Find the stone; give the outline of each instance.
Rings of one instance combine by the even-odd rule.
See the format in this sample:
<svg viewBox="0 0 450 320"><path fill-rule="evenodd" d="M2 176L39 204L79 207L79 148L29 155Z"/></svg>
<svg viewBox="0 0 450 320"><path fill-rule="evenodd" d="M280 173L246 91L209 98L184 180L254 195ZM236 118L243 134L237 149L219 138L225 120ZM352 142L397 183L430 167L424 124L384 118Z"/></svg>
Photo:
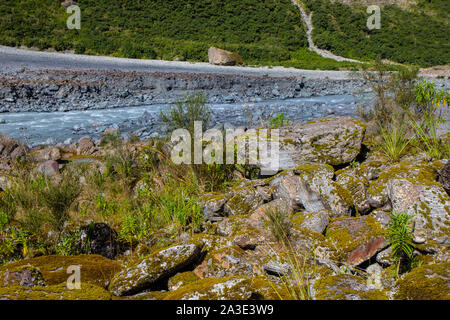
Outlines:
<svg viewBox="0 0 450 320"><path fill-rule="evenodd" d="M428 183L417 181L412 181L408 179L393 179L388 181L388 196L395 212L400 213L404 212L411 216L414 223L414 229L413 234L417 243L421 243L427 241L435 239L443 235L448 234L448 226L450 219L450 197L440 185L439 183Z"/></svg>
<svg viewBox="0 0 450 320"><path fill-rule="evenodd" d="M360 121L349 117L340 116L325 118L304 123L295 123L289 126L280 128L280 170L283 170L295 168L299 163L307 161L327 163L333 166L347 164L353 161L361 151L361 145L365 130L365 125Z"/></svg>
<svg viewBox="0 0 450 320"><path fill-rule="evenodd" d="M282 276L288 275L291 271L291 266L287 263L281 263L274 261L270 261L263 266L264 271L271 275Z"/></svg>
<svg viewBox="0 0 450 320"><path fill-rule="evenodd" d="M179 273L169 279L168 284L168 288L171 292L196 281L200 279L199 278L195 273L191 271L189 271L185 272Z"/></svg>
<svg viewBox="0 0 450 320"><path fill-rule="evenodd" d="M77 146L77 150L76 150L78 155L91 155L94 153L95 149L95 145L93 141L89 138L85 137L80 139Z"/></svg>
<svg viewBox="0 0 450 320"><path fill-rule="evenodd" d="M333 168L327 164L303 163L294 169L293 174L287 173L281 173L281 179L272 179L271 184L274 188L274 199L284 199L290 203L294 211L304 210L307 212L314 212L324 210L329 210L333 216L350 216L352 211L353 204L351 194L332 179L334 172Z"/></svg>
<svg viewBox="0 0 450 320"><path fill-rule="evenodd" d="M31 155L34 160L38 162L42 162L46 161L51 160L57 161L61 159L61 153L59 149L60 148L52 147L49 147L41 149L32 151Z"/></svg>
<svg viewBox="0 0 450 320"><path fill-rule="evenodd" d="M231 246L212 251L208 253L200 265L194 269L194 273L200 278L212 278L232 276L244 276L249 277L254 275L254 266L249 260L250 256L245 253L247 252L236 246Z"/></svg>
<svg viewBox="0 0 450 320"><path fill-rule="evenodd" d="M45 286L45 282L42 274L39 269L33 266L28 264L29 265L22 265L15 269L7 270L3 272L3 286L9 286L18 285L28 287L28 288L36 286Z"/></svg>
<svg viewBox="0 0 450 320"><path fill-rule="evenodd" d="M38 170L38 172L44 175L49 177L53 177L59 175L60 171L59 170L59 163L53 160L48 160L39 165Z"/></svg>
<svg viewBox="0 0 450 320"><path fill-rule="evenodd" d="M254 295L254 290L252 287L250 279L239 277L227 277L220 279L202 279L184 286L179 289L172 292L165 296L164 300L249 300Z"/></svg>
<svg viewBox="0 0 450 320"><path fill-rule="evenodd" d="M258 192L254 188L250 187L241 187L233 191L233 195L227 202L224 207L224 211L227 216L238 215L244 215L249 213L260 205L264 202L262 198Z"/></svg>
<svg viewBox="0 0 450 320"><path fill-rule="evenodd" d="M219 65L230 66L243 63L243 60L241 56L235 53L214 47L210 47L208 51L208 55L209 61L210 64Z"/></svg>
<svg viewBox="0 0 450 320"><path fill-rule="evenodd" d="M314 283L315 300L389 300L386 294L379 290L374 289L370 286L367 285L367 281L364 278L348 274L341 274L337 275L333 275L320 278Z"/></svg>
<svg viewBox="0 0 450 320"><path fill-rule="evenodd" d="M0 279L4 279L6 273L16 272L24 269L29 270L38 269L42 275L44 283L48 286L61 284L62 283L66 284L69 275L67 271L70 266L80 266L81 270L81 282L97 285L95 286L106 287L113 275L120 270L120 263L110 260L98 255L88 255L68 256L48 255L14 262L0 267Z"/></svg>
<svg viewBox="0 0 450 320"><path fill-rule="evenodd" d="M81 234L82 246L88 248L88 254L98 254L105 257L109 259L114 259L118 252L119 243L118 242L118 236L117 232L110 227L105 223L94 223L81 228Z"/></svg>
<svg viewBox="0 0 450 320"><path fill-rule="evenodd" d="M340 261L346 265L351 266L356 266L370 259L387 246L387 242L384 236L386 231L374 217L369 216L339 218L332 220L327 228L326 235L326 240L335 251L335 255L334 260Z"/></svg>
<svg viewBox="0 0 450 320"><path fill-rule="evenodd" d="M368 179L363 176L358 176L356 170L347 170L337 176L336 181L337 183L348 191L352 198L352 201L358 213L362 214L366 214L370 211L371 207L367 198L367 190L369 183Z"/></svg>
<svg viewBox="0 0 450 320"><path fill-rule="evenodd" d="M381 290L383 286L382 283L382 275L384 270L379 264L375 263L366 268L366 272L368 276L367 283L369 287L374 287L372 288L377 289Z"/></svg>
<svg viewBox="0 0 450 320"><path fill-rule="evenodd" d="M293 211L288 202L283 199L277 199L270 202L263 204L257 208L249 215L248 220L248 225L256 229L264 229L266 225L267 215L271 212L278 210L283 213L288 217L293 213Z"/></svg>
<svg viewBox="0 0 450 320"><path fill-rule="evenodd" d="M444 167L439 173L439 178L442 185L445 191L450 195L450 162L448 159Z"/></svg>
<svg viewBox="0 0 450 320"><path fill-rule="evenodd" d="M318 211L305 214L296 214L293 218L294 225L298 226L299 228L303 228L316 233L322 234L326 229L328 225L329 221L329 217L332 213L327 210L321 210L323 211Z"/></svg>
<svg viewBox="0 0 450 320"><path fill-rule="evenodd" d="M257 245L257 241L254 241L256 240L248 235L244 234L242 235L240 235L236 236L233 240L233 244L237 245L239 247L244 250L253 250L255 249Z"/></svg>
<svg viewBox="0 0 450 320"><path fill-rule="evenodd" d="M214 194L212 195L206 195L202 198L203 202L202 207L204 219L211 221L218 221L224 218L224 207L229 198L224 194Z"/></svg>
<svg viewBox="0 0 450 320"><path fill-rule="evenodd" d="M384 250L380 251L376 256L376 261L380 264L387 267L393 265L395 261L394 262L394 258L392 254L392 249L393 248L389 247Z"/></svg>
<svg viewBox="0 0 450 320"><path fill-rule="evenodd" d="M446 261L447 262L436 264L420 266L405 274L398 280L398 289L394 299L403 300L450 300L450 262Z"/></svg>
<svg viewBox="0 0 450 320"><path fill-rule="evenodd" d="M150 288L161 280L172 276L179 271L195 262L199 257L201 252L201 248L193 244L188 244L184 245L178 245L157 251L121 271L115 275L111 281L109 289L114 295L119 296L130 295L135 294Z"/></svg>
<svg viewBox="0 0 450 320"><path fill-rule="evenodd" d="M89 283L85 283L81 282L81 289L68 289L66 283L62 283L57 285L45 286L38 286L29 288L24 286L0 287L0 300L111 300L112 297L110 293L103 288Z"/></svg>

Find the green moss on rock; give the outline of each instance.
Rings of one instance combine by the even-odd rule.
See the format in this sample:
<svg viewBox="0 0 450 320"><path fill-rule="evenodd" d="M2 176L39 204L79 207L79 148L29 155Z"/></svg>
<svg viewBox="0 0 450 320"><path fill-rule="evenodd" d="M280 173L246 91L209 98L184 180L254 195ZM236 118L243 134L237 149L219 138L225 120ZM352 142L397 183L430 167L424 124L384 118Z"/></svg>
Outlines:
<svg viewBox="0 0 450 320"><path fill-rule="evenodd" d="M100 286L106 287L113 275L119 271L121 267L121 264L115 261L111 260L99 255L60 256L56 255L50 255L48 256L43 256L11 263L0 267L0 278L4 278L1 276L8 270L16 270L28 265L38 268L42 274L46 285L55 285L65 283L68 277L67 270L69 266L77 265L81 266L81 282L93 284Z"/></svg>
<svg viewBox="0 0 450 320"><path fill-rule="evenodd" d="M425 265L414 269L410 272L402 276L402 277L398 282L398 290L395 298L401 300L450 300L450 262L446 262L441 264Z"/></svg>

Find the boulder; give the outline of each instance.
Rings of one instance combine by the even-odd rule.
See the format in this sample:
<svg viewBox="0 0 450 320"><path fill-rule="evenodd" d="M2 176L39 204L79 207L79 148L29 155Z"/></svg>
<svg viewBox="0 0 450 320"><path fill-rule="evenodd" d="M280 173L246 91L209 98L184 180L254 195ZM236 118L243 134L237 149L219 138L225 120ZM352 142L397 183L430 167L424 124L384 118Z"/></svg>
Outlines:
<svg viewBox="0 0 450 320"><path fill-rule="evenodd" d="M406 179L393 179L388 181L388 196L392 204L394 211L398 213L404 212L411 216L414 222L414 239L418 244L426 241L435 240L444 235L448 235L448 225L450 221L450 197L440 185L439 183L427 183Z"/></svg>
<svg viewBox="0 0 450 320"><path fill-rule="evenodd" d="M113 294L119 296L135 294L150 288L161 280L169 278L179 271L195 262L199 257L201 252L201 248L193 244L179 245L160 250L144 258L135 264L131 265L115 275L112 280L109 289Z"/></svg>
<svg viewBox="0 0 450 320"><path fill-rule="evenodd" d="M11 160L15 160L20 158L26 155L29 150L26 146L16 140L6 136L0 136L0 160L2 160L2 165L0 165L6 169L10 169L8 164Z"/></svg>
<svg viewBox="0 0 450 320"><path fill-rule="evenodd" d="M450 300L450 263L449 261L439 264L425 265L415 268L401 277L398 282L398 289L394 299L403 300Z"/></svg>
<svg viewBox="0 0 450 320"><path fill-rule="evenodd" d="M21 265L16 268L12 268L8 269L3 272L3 279L0 278L0 281L3 281L3 286L11 286L18 285L28 287L40 286L44 286L45 282L42 274L39 269L29 264L27 265Z"/></svg>
<svg viewBox="0 0 450 320"><path fill-rule="evenodd" d="M118 236L117 232L110 227L105 223L94 223L81 228L81 234L82 246L88 248L88 254L97 254L105 257L109 259L114 259L118 252L119 243L118 242Z"/></svg>
<svg viewBox="0 0 450 320"><path fill-rule="evenodd" d="M208 55L209 61L210 64L219 65L230 66L243 63L243 60L241 56L235 53L214 47L210 47L208 51Z"/></svg>
<svg viewBox="0 0 450 320"><path fill-rule="evenodd" d="M60 172L59 167L59 163L53 160L48 160L39 165L38 170L38 172L44 175L49 177L53 177L59 175Z"/></svg>
<svg viewBox="0 0 450 320"><path fill-rule="evenodd" d="M338 275L333 275L324 277L317 280L314 284L315 299L318 300L388 300L387 295L380 290L374 289L367 285L367 280L361 277L348 274L340 274Z"/></svg>
<svg viewBox="0 0 450 320"><path fill-rule="evenodd" d="M285 215L287 219L292 215L293 211L291 205L290 207L289 202L283 199L277 199L270 202L261 205L253 211L251 213L248 218L248 225L256 229L260 229L260 230L265 228L268 215L270 212L279 211Z"/></svg>
<svg viewBox="0 0 450 320"><path fill-rule="evenodd" d="M35 161L40 162L51 160L57 161L61 159L61 153L59 148L53 147L49 147L41 149L32 151L31 154L32 157Z"/></svg>
<svg viewBox="0 0 450 320"><path fill-rule="evenodd" d="M77 146L77 154L80 155L90 155L94 153L95 151L95 145L93 141L90 138L86 137L80 139Z"/></svg>
<svg viewBox="0 0 450 320"><path fill-rule="evenodd" d="M103 287L107 286L112 276L120 270L120 263L110 260L98 255L61 256L53 255L33 258L15 262L0 267L0 279L4 279L6 273L13 273L19 270L34 270L30 268L38 269L42 275L45 284L50 286L66 283L69 276L67 269L71 266L81 266L81 278L82 282L92 284Z"/></svg>
<svg viewBox="0 0 450 320"><path fill-rule="evenodd" d="M218 221L224 218L224 204L228 201L229 197L224 194L209 194L202 197L202 205L203 215L206 220L213 221Z"/></svg>
<svg viewBox="0 0 450 320"><path fill-rule="evenodd" d="M439 178L442 185L445 191L450 195L450 160L447 160L447 161L444 167L439 173L440 178Z"/></svg>
<svg viewBox="0 0 450 320"><path fill-rule="evenodd" d="M111 300L112 296L109 292L102 288L89 283L81 283L81 289L68 289L66 283L48 286L38 286L30 288L23 286L0 287L0 300Z"/></svg>
<svg viewBox="0 0 450 320"><path fill-rule="evenodd" d="M187 285L166 295L164 300L249 300L254 295L254 290L251 285L251 281L247 278L235 277L226 277L228 278L214 279L202 279Z"/></svg>
<svg viewBox="0 0 450 320"><path fill-rule="evenodd" d="M329 217L332 213L327 210L318 211L309 213L298 213L291 219L296 227L309 230L310 231L321 234L325 231L329 223Z"/></svg>
<svg viewBox="0 0 450 320"><path fill-rule="evenodd" d="M206 256L201 264L195 268L194 273L200 278L220 278L230 276L247 276L249 277L254 275L253 264L249 260L250 256L243 250L236 246L232 246L209 252Z"/></svg>
<svg viewBox="0 0 450 320"><path fill-rule="evenodd" d="M332 180L334 175L334 171L332 167L326 164L310 163L303 163L294 169L293 173L285 172L280 174L280 179L274 177L270 183L274 188L274 199L284 199L290 203L294 211L304 210L307 212L314 212L324 210L330 210L333 216L349 216L352 210L353 202L351 194L336 182Z"/></svg>
<svg viewBox="0 0 450 320"><path fill-rule="evenodd" d="M367 189L369 184L369 180L366 177L358 175L356 170L345 170L337 175L336 181L339 185L347 190L351 196L353 204L357 210L357 212L361 214L365 214L370 211L371 207L367 198Z"/></svg>
<svg viewBox="0 0 450 320"><path fill-rule="evenodd" d="M263 203L264 201L261 196L256 190L255 188L248 186L240 187L233 191L233 195L227 202L224 206L224 211L227 216L235 215L239 214L244 215L249 213Z"/></svg>
<svg viewBox="0 0 450 320"><path fill-rule="evenodd" d="M171 292L196 281L200 279L199 278L195 273L191 271L189 271L185 272L179 273L169 279L168 284L168 288Z"/></svg>
<svg viewBox="0 0 450 320"><path fill-rule="evenodd" d="M326 232L326 240L335 251L333 259L341 262L349 266L356 266L368 260L374 256L380 251L388 245L384 235L386 231L374 217L370 216L363 216L361 217L349 217L333 219L328 226Z"/></svg>
<svg viewBox="0 0 450 320"><path fill-rule="evenodd" d="M324 163L335 166L347 164L355 160L357 156L360 152L365 131L365 125L360 121L350 117L338 116L340 117L331 117L304 123L297 122L291 125L279 128L279 159L278 163L272 163L263 158L256 164L262 171L275 172L294 168L304 162L317 162ZM250 142L256 135L261 135L260 130L249 130L238 137L239 139L248 138ZM238 156L242 159L247 159L248 155L244 153L244 148L238 151ZM264 138L264 136L258 138Z"/></svg>

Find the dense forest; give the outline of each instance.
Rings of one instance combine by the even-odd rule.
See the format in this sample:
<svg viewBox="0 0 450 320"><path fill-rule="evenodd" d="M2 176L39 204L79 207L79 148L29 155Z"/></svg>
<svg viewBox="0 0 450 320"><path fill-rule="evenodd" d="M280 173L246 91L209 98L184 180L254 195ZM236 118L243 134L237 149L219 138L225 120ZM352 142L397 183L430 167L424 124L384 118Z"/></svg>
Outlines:
<svg viewBox="0 0 450 320"><path fill-rule="evenodd" d="M0 45L36 47L41 50L51 48L61 51L72 50L80 54L93 54L135 58L195 61L207 61L207 51L210 46L216 46L242 54L247 65L279 65L303 68L339 69L343 67L350 68L355 65L323 58L307 50L306 34L299 11L289 0L230 0L226 1L212 0L80 0L76 3L81 9L81 30L70 30L65 26L69 15L58 0L1 0L0 5ZM306 5L313 11L314 37L318 46L348 57L369 60L379 56L403 63L427 65L447 64L450 60L448 42L449 27L447 20L448 5L445 0L434 0L411 12L404 11L394 6L385 7L382 11L382 29L368 31L365 25L368 14L361 8L354 8L338 3L331 3L326 0L307 0ZM422 12L431 12L432 17Z"/></svg>
<svg viewBox="0 0 450 320"><path fill-rule="evenodd" d="M368 15L365 7L350 7L341 3L327 0L306 0L307 8L313 12L313 19L314 30L313 37L317 46L331 51L336 54L352 58L369 60L379 57L397 62L425 66L449 64L450 58L450 44L449 40L450 28L448 21L450 9L450 2L445 0L427 0L419 2L418 7L412 7L407 11L395 6L386 6L381 9L381 29L368 30L366 24Z"/></svg>

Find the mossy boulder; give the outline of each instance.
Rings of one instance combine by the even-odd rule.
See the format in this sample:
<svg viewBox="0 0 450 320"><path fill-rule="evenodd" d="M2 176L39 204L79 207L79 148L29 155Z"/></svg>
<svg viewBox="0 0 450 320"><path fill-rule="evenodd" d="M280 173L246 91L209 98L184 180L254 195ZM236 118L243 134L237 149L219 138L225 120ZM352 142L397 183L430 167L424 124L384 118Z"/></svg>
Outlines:
<svg viewBox="0 0 450 320"><path fill-rule="evenodd" d="M115 295L119 296L135 294L147 289L150 289L159 282L172 276L184 268L189 266L197 260L201 252L201 248L194 244L187 244L174 246L157 251L121 271L114 276L108 289Z"/></svg>
<svg viewBox="0 0 450 320"><path fill-rule="evenodd" d="M295 226L309 230L309 231L321 234L323 233L328 225L331 212L327 210L323 210L321 211L306 213L301 212L295 214L291 219Z"/></svg>
<svg viewBox="0 0 450 320"><path fill-rule="evenodd" d="M29 264L28 265L24 265L14 268L8 269L0 274L0 280L3 286L12 286L19 285L27 287L44 286L45 282L42 274L39 269Z"/></svg>
<svg viewBox="0 0 450 320"><path fill-rule="evenodd" d="M201 264L193 271L200 278L221 278L229 276L253 276L255 271L253 266L258 264L253 261L249 261L250 256L242 249L237 246L232 246L225 248L212 251L208 253Z"/></svg>
<svg viewBox="0 0 450 320"><path fill-rule="evenodd" d="M439 170L439 180L441 183L445 191L450 195L450 162L448 159L444 167Z"/></svg>
<svg viewBox="0 0 450 320"><path fill-rule="evenodd" d="M189 271L185 272L179 273L169 279L168 284L168 288L171 292L172 291L176 290L188 284L196 281L200 279L199 278L195 273L191 271Z"/></svg>
<svg viewBox="0 0 450 320"><path fill-rule="evenodd" d="M402 300L450 300L450 262L446 262L441 264L426 265L415 268L410 272L403 275L398 281L398 288L396 296L395 294L395 299Z"/></svg>
<svg viewBox="0 0 450 320"><path fill-rule="evenodd" d="M228 216L240 214L240 215L244 215L249 213L263 203L264 201L260 194L252 187L240 187L232 191L233 195L226 203L224 207L224 211Z"/></svg>
<svg viewBox="0 0 450 320"><path fill-rule="evenodd" d="M350 192L334 181L332 179L334 175L334 171L332 167L324 164L302 163L293 170L292 174L288 174L284 173L281 179L274 179L272 184L275 188L274 195L274 199L283 199L289 202L295 211L304 210L308 212L312 212L324 210L330 210L333 216L350 216L353 204L353 200Z"/></svg>
<svg viewBox="0 0 450 320"><path fill-rule="evenodd" d="M351 197L353 204L357 210L357 212L361 214L365 214L370 211L371 207L367 198L367 189L369 185L369 180L363 176L359 176L357 173L357 170L347 170L337 175L336 181L339 185L347 190Z"/></svg>
<svg viewBox="0 0 450 320"><path fill-rule="evenodd" d="M388 184L388 195L395 212L404 212L411 216L414 222L414 238L415 242L420 243L433 240L443 236L448 236L450 232L450 197L440 185L436 184L423 184L419 182L413 182L409 179L391 179Z"/></svg>
<svg viewBox="0 0 450 320"><path fill-rule="evenodd" d="M380 174L377 180L370 181L368 191L368 201L373 208L380 208L384 206L389 202L388 189L388 185L389 181L399 179L405 179L412 183L427 186L441 186L437 181L437 176L438 174L435 168L427 163L423 162L402 161L400 163L386 167Z"/></svg>
<svg viewBox="0 0 450 320"><path fill-rule="evenodd" d="M39 269L43 277L45 284L50 286L65 283L69 276L67 269L71 266L81 266L81 282L88 283L103 287L106 287L113 275L119 271L121 267L120 263L103 257L99 255L60 256L56 255L48 255L24 260L8 264L0 267L0 279L3 279L7 272L13 272L22 268L30 266Z"/></svg>
<svg viewBox="0 0 450 320"><path fill-rule="evenodd" d="M254 290L252 287L250 279L241 277L227 277L225 278L217 279L211 278L198 280L168 294L163 300L249 300L254 294Z"/></svg>
<svg viewBox="0 0 450 320"><path fill-rule="evenodd" d="M81 283L81 289L68 289L66 284L62 284L47 286L40 286L29 288L22 286L0 287L0 300L111 300L111 294L103 288L94 285L90 283Z"/></svg>
<svg viewBox="0 0 450 320"><path fill-rule="evenodd" d="M315 299L318 300L388 300L388 296L383 292L377 289L373 289L367 285L367 281L364 278L348 274L340 274L338 275L332 275L320 278L314 283Z"/></svg>
<svg viewBox="0 0 450 320"><path fill-rule="evenodd" d="M376 255L381 250L386 247L387 242L384 236L386 231L374 217L370 216L363 216L361 217L349 217L333 219L328 226L326 233L326 240L330 247L334 249L334 259L350 266L356 266Z"/></svg>
<svg viewBox="0 0 450 320"><path fill-rule="evenodd" d="M221 219L224 215L224 206L229 198L226 194L208 194L204 195L201 199L202 205L203 215L206 220L217 221Z"/></svg>
<svg viewBox="0 0 450 320"><path fill-rule="evenodd" d="M361 144L365 131L365 124L358 120L348 117L340 117L330 117L305 123L296 123L287 127L280 128L280 159L284 159L281 166L282 170L295 167L300 162L309 161L326 163L332 165L340 165L352 162L360 152L361 148Z"/></svg>

